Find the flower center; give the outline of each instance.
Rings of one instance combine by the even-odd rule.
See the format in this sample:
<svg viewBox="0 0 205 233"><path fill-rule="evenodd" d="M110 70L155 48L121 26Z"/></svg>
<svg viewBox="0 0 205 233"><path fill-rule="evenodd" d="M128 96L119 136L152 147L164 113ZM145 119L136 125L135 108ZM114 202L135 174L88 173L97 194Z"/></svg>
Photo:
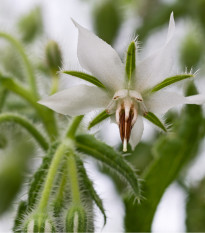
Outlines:
<svg viewBox="0 0 205 233"><path fill-rule="evenodd" d="M140 112L140 114L146 114L147 110L142 98L141 94L133 90L123 89L118 91L114 94L114 95L111 101L107 107L106 110L108 114L111 114L115 112L116 120L117 125L118 123L121 138L123 145L123 151L126 152L127 150L127 145L129 141L131 133L132 128L135 123L137 119L138 112Z"/></svg>
<svg viewBox="0 0 205 233"><path fill-rule="evenodd" d="M132 128L135 123L137 119L137 106L134 102L130 97L127 97L119 101L116 112L116 121L119 127L120 135L123 145L123 151L126 152L127 150L127 144L129 141L131 133Z"/></svg>

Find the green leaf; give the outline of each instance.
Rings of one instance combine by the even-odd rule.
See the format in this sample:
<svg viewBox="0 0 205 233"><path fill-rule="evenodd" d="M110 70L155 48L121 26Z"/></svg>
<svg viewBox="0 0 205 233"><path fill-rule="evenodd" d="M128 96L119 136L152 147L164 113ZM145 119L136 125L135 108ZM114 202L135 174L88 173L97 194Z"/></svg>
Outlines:
<svg viewBox="0 0 205 233"><path fill-rule="evenodd" d="M99 123L106 119L110 116L106 111L105 109L104 111L103 111L94 118L89 124L88 129L90 129Z"/></svg>
<svg viewBox="0 0 205 233"><path fill-rule="evenodd" d="M171 135L167 134L160 137L150 152L156 158L144 172L141 177L144 179L143 193L145 198L140 205L133 204L133 200L128 198L124 199L126 212L125 223L126 232L150 232L153 218L160 200L167 188L179 175L182 169L193 159L197 156L200 147L199 147L204 135L204 129L205 127L201 107L196 105L187 105L180 118L175 123L173 126L173 130L174 134ZM193 84L189 90L189 95L195 94Z"/></svg>
<svg viewBox="0 0 205 233"><path fill-rule="evenodd" d="M141 197L141 193L140 184L138 177L135 171L131 166L124 158L120 153L116 151L111 147L100 141L96 140L94 136L90 135L78 135L76 138L76 147L79 151L91 156L102 162L102 163L106 165L114 171L127 182L131 188L134 194L136 199L139 201Z"/></svg>
<svg viewBox="0 0 205 233"><path fill-rule="evenodd" d="M76 71L63 71L63 73L74 76L89 82L101 88L105 88L105 86L95 77L85 73Z"/></svg>
<svg viewBox="0 0 205 233"><path fill-rule="evenodd" d="M95 203L97 205L104 217L104 226L106 223L107 218L106 216L102 200L101 199L95 190L93 186L93 183L89 178L85 169L82 161L78 158L77 159L78 169L82 176L82 178L86 187L88 190L88 191Z"/></svg>
<svg viewBox="0 0 205 233"><path fill-rule="evenodd" d="M163 81L152 88L151 92L154 93L152 92L156 92L172 84L183 80L189 78L194 77L194 75L190 74L181 74L183 75L178 75L171 77L168 78Z"/></svg>
<svg viewBox="0 0 205 233"><path fill-rule="evenodd" d="M127 54L126 65L125 69L126 67L126 73L128 80L128 82L130 82L134 71L135 69L135 54L136 46L134 41L132 41L129 46L128 49Z"/></svg>
<svg viewBox="0 0 205 233"><path fill-rule="evenodd" d="M20 226L21 228L22 221L25 216L27 212L27 202L25 201L21 201L19 204L16 217L14 221L13 232L17 233L17 232L21 233Z"/></svg>
<svg viewBox="0 0 205 233"><path fill-rule="evenodd" d="M167 132L167 130L165 126L163 124L157 117L156 115L151 112L148 112L144 117L151 122L160 128L164 131Z"/></svg>

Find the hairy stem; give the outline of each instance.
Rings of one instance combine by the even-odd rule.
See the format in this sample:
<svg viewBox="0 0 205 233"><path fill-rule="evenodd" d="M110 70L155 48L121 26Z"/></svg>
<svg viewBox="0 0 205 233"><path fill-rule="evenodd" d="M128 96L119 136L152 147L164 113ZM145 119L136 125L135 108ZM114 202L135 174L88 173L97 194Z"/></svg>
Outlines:
<svg viewBox="0 0 205 233"><path fill-rule="evenodd" d="M0 82L3 87L10 91L18 95L31 104L41 118L45 127L46 130L51 140L54 140L56 137L58 133L56 124L53 112L51 110L44 107L38 104L34 96L32 96L29 90L28 90L17 82L12 79L13 78L7 77L6 77L0 74Z"/></svg>
<svg viewBox="0 0 205 233"><path fill-rule="evenodd" d="M77 205L78 204L81 202L80 199L80 192L78 179L78 175L75 156L73 153L71 153L68 155L67 162L68 170L68 174L70 182L71 190L72 200L73 204Z"/></svg>
<svg viewBox="0 0 205 233"><path fill-rule="evenodd" d="M20 116L12 114L13 113L9 113L5 114L1 114L0 117L0 124L6 122L13 122L20 125L24 128L32 135L42 148L42 149L47 150L48 148L48 144L46 140L42 134L33 126L33 124L26 119Z"/></svg>
<svg viewBox="0 0 205 233"><path fill-rule="evenodd" d="M82 116L78 117L75 117L72 122L68 130L67 131L65 139L62 142L57 149L55 153L48 171L41 197L39 204L39 211L42 212L47 208L50 195L54 182L60 163L65 155L68 155L70 165L68 165L71 170L72 168L72 172L76 173L77 172L74 158L72 158L74 149L73 148L73 139L77 129L82 119ZM74 187L75 193L77 192L78 194L78 191L74 183L77 180L72 176L74 175L69 173L71 176L71 180L72 184ZM78 201L78 197L74 200ZM71 154L71 159L69 158L70 156Z"/></svg>
<svg viewBox="0 0 205 233"><path fill-rule="evenodd" d="M31 64L25 52L23 47L19 41L14 38L10 35L2 32L0 32L0 37L3 38L12 44L15 49L16 49L22 58L22 59L24 63L28 78L29 84L30 84L30 88L36 99L38 98L38 94L35 79L34 72Z"/></svg>

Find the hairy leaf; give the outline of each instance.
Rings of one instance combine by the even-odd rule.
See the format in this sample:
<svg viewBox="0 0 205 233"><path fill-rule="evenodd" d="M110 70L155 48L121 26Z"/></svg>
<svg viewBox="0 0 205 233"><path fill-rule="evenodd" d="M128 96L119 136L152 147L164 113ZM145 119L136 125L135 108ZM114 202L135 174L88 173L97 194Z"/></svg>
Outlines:
<svg viewBox="0 0 205 233"><path fill-rule="evenodd" d="M94 136L88 135L80 135L76 137L76 146L79 151L91 156L102 162L109 167L114 171L116 171L130 186L131 187L136 199L139 201L141 197L141 192L139 180L137 175L133 168L131 166L123 157L120 153L116 151L111 147L100 141L96 140Z"/></svg>
<svg viewBox="0 0 205 233"><path fill-rule="evenodd" d="M78 158L77 162L78 166L78 169L81 174L82 174L82 178L86 187L88 190L88 191L95 203L97 205L104 217L104 226L106 223L107 218L105 212L105 211L102 200L101 199L95 190L93 186L93 184L89 177L88 176L83 164L83 162Z"/></svg>

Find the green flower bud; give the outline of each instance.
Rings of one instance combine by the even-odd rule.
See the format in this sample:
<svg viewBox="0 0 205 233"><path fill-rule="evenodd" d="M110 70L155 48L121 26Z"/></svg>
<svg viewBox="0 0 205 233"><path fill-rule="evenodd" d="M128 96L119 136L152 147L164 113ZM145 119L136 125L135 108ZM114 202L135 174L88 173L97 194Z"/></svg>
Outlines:
<svg viewBox="0 0 205 233"><path fill-rule="evenodd" d="M36 213L38 214L33 214L26 222L25 226L23 230L23 232L36 233L44 232L49 233L54 233L56 232L55 228L55 224L54 222L47 214L43 213Z"/></svg>
<svg viewBox="0 0 205 233"><path fill-rule="evenodd" d="M57 70L58 72L59 70L62 65L62 57L60 49L58 45L55 41L49 41L46 47L46 58L48 66L52 73L56 74Z"/></svg>
<svg viewBox="0 0 205 233"><path fill-rule="evenodd" d="M74 233L81 232L87 232L87 215L85 210L83 206L77 205L79 206L73 205L68 211L66 218L66 232L76 232Z"/></svg>
<svg viewBox="0 0 205 233"><path fill-rule="evenodd" d="M31 40L35 39L39 34L41 34L43 30L41 29L43 28L42 24L42 20L41 9L38 7L37 7L34 9L26 15L21 18L18 24L19 29L22 35L22 37L23 41L28 43L33 41Z"/></svg>

